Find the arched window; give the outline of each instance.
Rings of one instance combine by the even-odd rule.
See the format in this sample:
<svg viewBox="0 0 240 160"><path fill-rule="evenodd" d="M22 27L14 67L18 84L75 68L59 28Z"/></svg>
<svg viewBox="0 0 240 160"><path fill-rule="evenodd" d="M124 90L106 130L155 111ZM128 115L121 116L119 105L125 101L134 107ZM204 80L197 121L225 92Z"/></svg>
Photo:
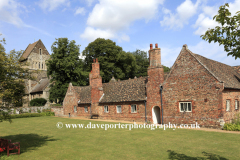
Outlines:
<svg viewBox="0 0 240 160"><path fill-rule="evenodd" d="M42 70L43 68L43 62L42 64Z"/></svg>
<svg viewBox="0 0 240 160"><path fill-rule="evenodd" d="M39 63L39 70L40 68L40 61Z"/></svg>
<svg viewBox="0 0 240 160"><path fill-rule="evenodd" d="M42 52L42 51L40 47L39 52L41 56Z"/></svg>
<svg viewBox="0 0 240 160"><path fill-rule="evenodd" d="M37 69L37 61L35 64L35 69Z"/></svg>

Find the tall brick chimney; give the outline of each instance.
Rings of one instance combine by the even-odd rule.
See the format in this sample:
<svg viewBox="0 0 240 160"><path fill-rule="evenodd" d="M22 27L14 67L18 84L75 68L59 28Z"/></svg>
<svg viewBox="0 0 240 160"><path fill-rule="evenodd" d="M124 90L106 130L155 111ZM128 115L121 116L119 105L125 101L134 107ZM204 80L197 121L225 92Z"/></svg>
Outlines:
<svg viewBox="0 0 240 160"><path fill-rule="evenodd" d="M98 62L98 59L97 58L93 60L92 66L92 70L90 74L89 73L89 78L91 89L91 99L92 103L98 103L100 98L101 97L103 93L102 82L102 77L100 75L100 66Z"/></svg>
<svg viewBox="0 0 240 160"><path fill-rule="evenodd" d="M153 107L156 106L161 107L160 84L161 85L162 85L164 81L164 72L163 67L161 64L161 50L162 49L158 48L158 44L155 44L155 48L152 47L152 44L150 44L149 56L149 60L150 64L148 68L148 73L147 92L147 109L148 111L152 111ZM153 113L149 112L147 114L148 117L151 117ZM152 121L152 117L148 120Z"/></svg>

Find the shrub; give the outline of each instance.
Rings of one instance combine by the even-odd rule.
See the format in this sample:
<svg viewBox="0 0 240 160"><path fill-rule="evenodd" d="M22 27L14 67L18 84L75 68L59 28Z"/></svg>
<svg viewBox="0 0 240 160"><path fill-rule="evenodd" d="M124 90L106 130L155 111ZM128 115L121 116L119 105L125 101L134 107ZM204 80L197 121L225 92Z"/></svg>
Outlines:
<svg viewBox="0 0 240 160"><path fill-rule="evenodd" d="M30 106L44 106L46 104L47 100L43 98L36 98L30 101Z"/></svg>
<svg viewBox="0 0 240 160"><path fill-rule="evenodd" d="M240 131L240 124L230 123L225 123L223 127L224 130L235 131Z"/></svg>
<svg viewBox="0 0 240 160"><path fill-rule="evenodd" d="M38 111L36 112L41 113L41 110L39 109L36 110Z"/></svg>

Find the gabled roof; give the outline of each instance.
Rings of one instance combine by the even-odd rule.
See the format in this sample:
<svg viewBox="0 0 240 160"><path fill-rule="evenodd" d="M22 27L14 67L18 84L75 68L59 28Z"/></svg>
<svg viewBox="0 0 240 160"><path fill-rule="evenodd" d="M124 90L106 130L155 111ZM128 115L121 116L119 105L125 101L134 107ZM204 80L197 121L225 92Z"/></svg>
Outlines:
<svg viewBox="0 0 240 160"><path fill-rule="evenodd" d="M44 90L48 85L50 83L50 79L46 78L42 79L40 81L33 89L30 93L40 92Z"/></svg>
<svg viewBox="0 0 240 160"><path fill-rule="evenodd" d="M135 101L141 101L146 100L146 89L147 77L142 77L140 78L136 78L127 80L119 81L108 83L104 83L103 86L103 90L104 96L101 98L100 103L113 102Z"/></svg>
<svg viewBox="0 0 240 160"><path fill-rule="evenodd" d="M225 88L229 88L240 89L240 74L232 67L228 65L212 60L204 57L197 54L194 54L196 58L197 59L207 68L208 68L209 71L222 82L224 82L224 86Z"/></svg>
<svg viewBox="0 0 240 160"><path fill-rule="evenodd" d="M73 86L75 91L77 95L77 99L80 100L79 103L80 104L92 103L91 102L91 86Z"/></svg>
<svg viewBox="0 0 240 160"><path fill-rule="evenodd" d="M40 38L39 40L31 44L29 44L25 51L23 53L21 57L20 56L20 61L25 60L27 57L28 59L28 57L38 42L40 42L44 45L41 40ZM44 47L46 48L45 45Z"/></svg>
<svg viewBox="0 0 240 160"><path fill-rule="evenodd" d="M224 84L224 88L240 89L240 75L237 70L236 67L232 67L228 65L212 60L197 54L192 53L188 48L187 45L183 45L183 47L180 53L175 62L177 61L180 57L183 50L186 50L210 73L217 81L225 83ZM174 64L169 74L168 75L167 80L175 66L175 63Z"/></svg>

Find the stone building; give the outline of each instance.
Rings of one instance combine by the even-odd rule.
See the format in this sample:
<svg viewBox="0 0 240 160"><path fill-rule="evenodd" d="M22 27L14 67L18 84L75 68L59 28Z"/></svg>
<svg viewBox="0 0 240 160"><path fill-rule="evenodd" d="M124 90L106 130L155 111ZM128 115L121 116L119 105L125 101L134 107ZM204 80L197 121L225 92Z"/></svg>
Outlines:
<svg viewBox="0 0 240 160"><path fill-rule="evenodd" d="M25 79L25 93L26 93L23 99L23 106L25 107L29 106L29 103L32 99L37 98L44 98L48 100L49 94L49 84L50 80L47 77L47 69L46 62L50 57L50 55L46 48L40 39L39 40L33 43L28 45L28 46L20 58L20 62L25 63L26 63L25 67L29 68L30 72L36 71L32 74L35 78L35 80L33 80Z"/></svg>
<svg viewBox="0 0 240 160"><path fill-rule="evenodd" d="M126 80L117 81L113 78L109 83L102 83L102 79L100 75L100 65L97 59L92 63L92 70L89 76L90 85L82 87L80 86L73 86L70 82L63 104L63 114L72 116L89 117L95 114L101 119L124 120L129 121L150 122L156 124L160 123L187 124L193 124L197 122L200 126L219 128L226 122L230 122L239 111L240 89L240 80L239 67L232 67L227 65L204 57L193 53L188 49L187 45L183 45L182 49L170 71L167 75L164 75L163 68L161 64L161 50L156 43L154 49L151 43L149 53L149 57L150 65L148 69L148 76Z"/></svg>

